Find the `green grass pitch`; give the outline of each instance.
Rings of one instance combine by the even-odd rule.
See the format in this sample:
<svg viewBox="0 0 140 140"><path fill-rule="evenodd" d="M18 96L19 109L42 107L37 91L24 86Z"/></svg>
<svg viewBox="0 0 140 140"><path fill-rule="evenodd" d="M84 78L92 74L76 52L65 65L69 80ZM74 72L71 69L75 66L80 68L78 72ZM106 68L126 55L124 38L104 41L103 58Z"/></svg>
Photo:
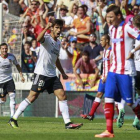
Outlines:
<svg viewBox="0 0 140 140"><path fill-rule="evenodd" d="M94 121L82 120L84 119L78 118L72 118L72 122L78 123L82 122L84 125L80 129L72 130L67 130L64 128L64 124L62 118L50 118L46 117L42 118L38 117L20 117L18 123L19 123L19 127L18 129L14 129L9 126L7 122L8 122L9 118L7 117L0 117L0 140L92 140L101 139L99 138L94 138L94 135L100 133L104 131L106 127L105 124L105 119L94 119ZM140 140L140 131L137 130L132 127L132 124L133 120L125 120L125 122L122 128L118 128L116 127L116 123L114 123L115 137L113 140ZM107 139L109 138L104 138Z"/></svg>

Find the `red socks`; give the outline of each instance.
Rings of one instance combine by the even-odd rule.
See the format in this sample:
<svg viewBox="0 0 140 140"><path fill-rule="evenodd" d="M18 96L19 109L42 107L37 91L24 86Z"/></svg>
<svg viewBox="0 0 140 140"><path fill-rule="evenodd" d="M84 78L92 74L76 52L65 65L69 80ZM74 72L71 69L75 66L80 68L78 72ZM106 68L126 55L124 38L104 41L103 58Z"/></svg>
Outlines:
<svg viewBox="0 0 140 140"><path fill-rule="evenodd" d="M114 103L105 103L105 107L104 111L106 119L107 130L111 133L113 133L113 124L114 110Z"/></svg>
<svg viewBox="0 0 140 140"><path fill-rule="evenodd" d="M100 102L98 102L94 101L92 105L92 107L89 114L90 116L94 116L94 114L96 111L96 110L100 104Z"/></svg>
<svg viewBox="0 0 140 140"><path fill-rule="evenodd" d="M133 110L135 114L138 118L140 121L140 105L138 104Z"/></svg>

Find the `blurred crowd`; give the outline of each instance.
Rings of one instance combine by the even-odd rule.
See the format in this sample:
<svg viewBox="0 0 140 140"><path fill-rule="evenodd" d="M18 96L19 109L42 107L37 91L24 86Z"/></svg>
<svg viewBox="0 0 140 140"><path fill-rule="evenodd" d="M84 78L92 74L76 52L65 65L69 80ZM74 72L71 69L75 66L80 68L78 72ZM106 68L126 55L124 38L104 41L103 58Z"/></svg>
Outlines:
<svg viewBox="0 0 140 140"><path fill-rule="evenodd" d="M61 46L59 58L63 68L66 73L93 73L97 74L98 73L102 73L102 62L103 48L100 43L100 40L103 34L108 34L109 23L106 19L106 11L107 7L113 4L120 6L122 12L126 23L131 22L131 18L135 15L140 14L140 0L0 0L3 4L4 13L9 13L19 17L19 22L22 26L22 52L21 56L22 60L22 72L33 73L37 60L39 56L39 48L40 44L36 40L38 36L48 23L55 19L62 19L65 21L65 25L59 39L61 40ZM85 62L92 59L92 63L87 63ZM46 34L49 34L51 31L47 30ZM16 29L12 30L15 34Z"/></svg>

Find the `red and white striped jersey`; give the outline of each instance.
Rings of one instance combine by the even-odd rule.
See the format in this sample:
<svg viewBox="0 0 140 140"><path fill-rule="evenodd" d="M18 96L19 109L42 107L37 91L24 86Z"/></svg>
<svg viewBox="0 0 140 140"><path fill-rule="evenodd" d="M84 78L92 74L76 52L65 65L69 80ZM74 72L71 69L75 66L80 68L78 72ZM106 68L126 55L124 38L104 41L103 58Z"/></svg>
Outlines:
<svg viewBox="0 0 140 140"><path fill-rule="evenodd" d="M111 58L111 53L112 49L110 46L107 50L105 49L104 48L103 57L103 70L102 79L104 79L107 75L111 66L111 60L110 62Z"/></svg>
<svg viewBox="0 0 140 140"><path fill-rule="evenodd" d="M109 30L110 34L110 36L112 44L112 64L110 70L110 72L112 72L120 74L124 74L135 75L135 68L134 61L132 59L126 60L130 52L133 48L134 43L135 39L140 40L140 36L138 32L138 30L131 25L123 23L125 22L123 21L117 28L113 26L110 26Z"/></svg>

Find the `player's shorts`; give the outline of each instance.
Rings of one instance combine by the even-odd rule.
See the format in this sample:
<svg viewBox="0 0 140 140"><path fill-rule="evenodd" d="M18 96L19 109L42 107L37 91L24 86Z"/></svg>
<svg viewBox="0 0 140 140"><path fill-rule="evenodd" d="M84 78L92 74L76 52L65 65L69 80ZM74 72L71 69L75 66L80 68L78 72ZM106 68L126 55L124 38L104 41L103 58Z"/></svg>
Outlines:
<svg viewBox="0 0 140 140"><path fill-rule="evenodd" d="M63 87L60 81L57 76L53 77L49 77L41 75L35 74L34 75L34 79L31 90L38 93L42 92L46 90L47 90L47 91L49 94L54 93L55 90L59 89L63 89Z"/></svg>
<svg viewBox="0 0 140 140"><path fill-rule="evenodd" d="M4 83L0 83L0 98L2 98L6 96L6 94L8 94L10 92L15 92L15 85L13 79L10 80Z"/></svg>
<svg viewBox="0 0 140 140"><path fill-rule="evenodd" d="M107 78L105 89L105 97L107 98L111 98L116 99L114 100L120 102L120 99L123 98L126 102L127 103L133 103L134 99L133 95L135 95L132 93L136 92L134 90L134 78L128 75L124 75L111 72L109 72ZM118 90L118 92L116 92L116 87Z"/></svg>
<svg viewBox="0 0 140 140"><path fill-rule="evenodd" d="M139 91L140 89L140 71L137 71L137 75L135 77L135 86Z"/></svg>
<svg viewBox="0 0 140 140"><path fill-rule="evenodd" d="M105 83L102 83L102 79L101 78L99 84L98 88L98 92L105 93Z"/></svg>

